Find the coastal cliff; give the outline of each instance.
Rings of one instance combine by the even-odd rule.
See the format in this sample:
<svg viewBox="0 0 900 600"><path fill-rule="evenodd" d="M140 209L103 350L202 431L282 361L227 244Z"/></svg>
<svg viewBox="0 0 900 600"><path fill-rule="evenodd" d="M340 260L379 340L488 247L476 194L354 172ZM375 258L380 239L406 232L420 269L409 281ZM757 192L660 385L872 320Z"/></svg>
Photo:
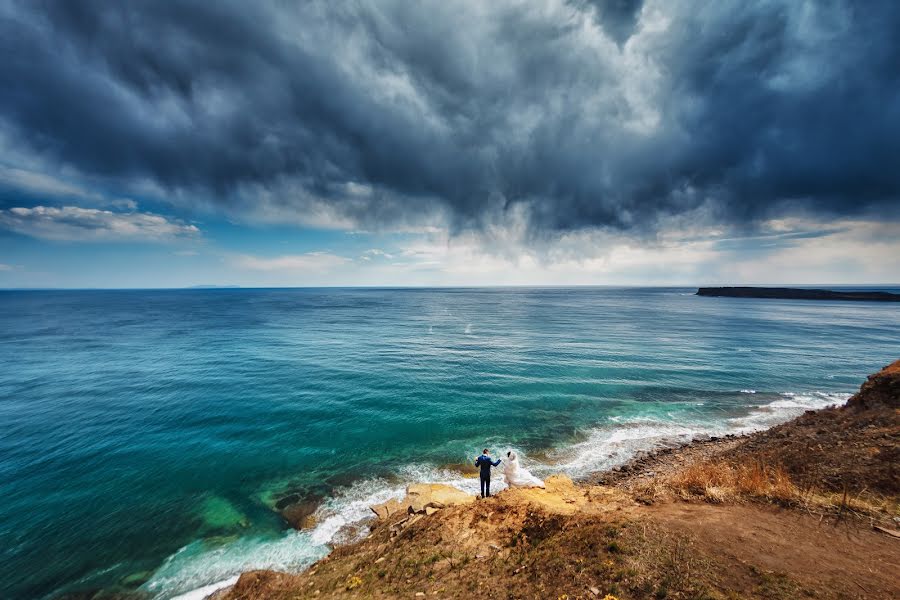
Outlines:
<svg viewBox="0 0 900 600"><path fill-rule="evenodd" d="M897 426L900 409L900 360L868 378L859 391L844 406L808 412L789 422L757 434L736 450L736 455L746 461L760 461L781 466L799 486L811 486L837 492L845 490L856 493L865 490L891 495L900 494L900 431Z"/></svg>
<svg viewBox="0 0 900 600"><path fill-rule="evenodd" d="M556 598L560 599L715 598L884 598L900 596L900 584L893 571L900 558L897 466L900 443L900 364L899 360L868 379L844 407L809 412L784 425L749 436L713 439L639 458L623 468L579 484L559 475L546 480L546 489L511 489L481 500L441 486L411 486L406 500L372 507L378 516L367 539L337 549L303 573L297 575L263 571L245 573L234 586L213 595L216 600L327 598Z"/></svg>

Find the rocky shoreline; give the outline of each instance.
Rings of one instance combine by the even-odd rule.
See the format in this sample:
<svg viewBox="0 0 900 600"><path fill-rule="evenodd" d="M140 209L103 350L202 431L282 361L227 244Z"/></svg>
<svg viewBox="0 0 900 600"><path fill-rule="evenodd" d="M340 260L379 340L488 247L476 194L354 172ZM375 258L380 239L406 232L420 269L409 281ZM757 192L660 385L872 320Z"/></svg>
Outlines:
<svg viewBox="0 0 900 600"><path fill-rule="evenodd" d="M604 471L596 473L586 479L587 483L595 485L608 485L631 489L637 484L645 482L649 479L671 475L689 465L701 461L714 459L725 455L753 436L754 432L745 434L729 434L722 436L699 437L674 447L639 453L623 465Z"/></svg>
<svg viewBox="0 0 900 600"><path fill-rule="evenodd" d="M570 598L767 597L875 598L900 596L900 584L888 575L900 559L900 502L900 364L899 360L871 377L844 407L811 411L775 428L747 434L705 438L639 455L624 465L575 483L563 476L548 477L545 489L509 489L483 500L442 484L409 485L406 498L374 505L370 536L359 542L339 547L305 572L295 575L265 571L245 573L233 587L214 593L216 600L255 600L265 598L390 598L405 597Z"/></svg>

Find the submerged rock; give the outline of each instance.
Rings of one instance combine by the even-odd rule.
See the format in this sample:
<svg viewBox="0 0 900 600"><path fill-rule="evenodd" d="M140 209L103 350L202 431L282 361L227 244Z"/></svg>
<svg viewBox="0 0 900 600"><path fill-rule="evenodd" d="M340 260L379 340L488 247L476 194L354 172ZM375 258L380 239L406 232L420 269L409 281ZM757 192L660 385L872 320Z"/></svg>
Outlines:
<svg viewBox="0 0 900 600"><path fill-rule="evenodd" d="M124 577L120 580L120 585L121 585L127 588L136 588L140 586L151 578L153 574L153 571L142 571L133 573Z"/></svg>
<svg viewBox="0 0 900 600"><path fill-rule="evenodd" d="M458 473L468 478L475 478L479 476L479 468L469 462L463 463L446 463L439 466L440 469Z"/></svg>
<svg viewBox="0 0 900 600"><path fill-rule="evenodd" d="M293 504L300 502L304 498L298 493L293 493L281 498L276 501L274 507L279 511L283 510Z"/></svg>
<svg viewBox="0 0 900 600"><path fill-rule="evenodd" d="M210 496L203 501L200 509L201 517L206 525L213 529L228 529L238 527L244 528L249 526L249 521L245 515L227 499L219 496Z"/></svg>
<svg viewBox="0 0 900 600"><path fill-rule="evenodd" d="M291 504L283 505L281 509L281 515L293 528L298 530L312 527L316 524L313 516L319 505L319 500L300 500Z"/></svg>

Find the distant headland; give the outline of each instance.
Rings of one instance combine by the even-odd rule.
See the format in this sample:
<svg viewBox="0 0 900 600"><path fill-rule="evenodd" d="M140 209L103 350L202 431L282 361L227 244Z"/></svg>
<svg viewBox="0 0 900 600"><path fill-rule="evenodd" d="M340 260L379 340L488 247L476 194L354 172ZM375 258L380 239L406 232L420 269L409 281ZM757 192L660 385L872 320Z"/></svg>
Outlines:
<svg viewBox="0 0 900 600"><path fill-rule="evenodd" d="M745 298L778 299L829 300L900 302L900 294L878 291L839 291L820 289L768 287L700 287L696 295L700 296Z"/></svg>

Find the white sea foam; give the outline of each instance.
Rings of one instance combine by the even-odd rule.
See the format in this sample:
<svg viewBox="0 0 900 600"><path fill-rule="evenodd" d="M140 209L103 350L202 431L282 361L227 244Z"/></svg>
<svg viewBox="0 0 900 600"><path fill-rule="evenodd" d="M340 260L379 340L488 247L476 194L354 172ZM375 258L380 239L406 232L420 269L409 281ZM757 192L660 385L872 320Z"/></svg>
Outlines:
<svg viewBox="0 0 900 600"><path fill-rule="evenodd" d="M798 416L808 410L815 410L844 404L851 394L816 392L799 394L791 392L780 393L781 398L768 403L757 406L746 416L736 417L728 420L728 426L737 432L744 433L765 429L776 425Z"/></svg>
<svg viewBox="0 0 900 600"><path fill-rule="evenodd" d="M373 517L370 506L381 503L393 498L401 499L405 491L405 485L387 482L381 479L372 479L357 482L322 504L314 514L316 525L311 531L310 538L313 543L320 546L325 546L336 541L349 542L361 536L364 532L362 525Z"/></svg>
<svg viewBox="0 0 900 600"><path fill-rule="evenodd" d="M598 471L606 470L625 463L640 452L675 446L689 441L698 435L710 432L698 424L680 423L648 418L638 418L620 421L613 426L601 427L590 432L586 439L571 446L550 453L551 462L545 465L536 466L534 471L544 475L554 472L560 472L577 479Z"/></svg>
<svg viewBox="0 0 900 600"><path fill-rule="evenodd" d="M301 570L327 554L335 541L350 542L365 535L365 523L373 517L369 506L403 495L405 486L377 479L358 482L324 502L315 513L316 527L303 531L290 531L275 537L242 537L220 543L204 540L198 540L184 547L165 561L143 588L159 599L198 600L217 590L235 584L240 573L250 570L265 569L295 572Z"/></svg>
<svg viewBox="0 0 900 600"><path fill-rule="evenodd" d="M221 589L234 585L239 578L239 574L228 579L198 588L181 595L176 596L171 600L202 600L211 594Z"/></svg>
<svg viewBox="0 0 900 600"><path fill-rule="evenodd" d="M206 594L231 584L241 572L257 569L270 569L284 571L299 571L327 553L327 548L312 543L308 532L291 531L275 537L240 537L222 542L214 540L198 540L182 548L168 559L141 588L159 598L202 598L200 590L210 589Z"/></svg>

